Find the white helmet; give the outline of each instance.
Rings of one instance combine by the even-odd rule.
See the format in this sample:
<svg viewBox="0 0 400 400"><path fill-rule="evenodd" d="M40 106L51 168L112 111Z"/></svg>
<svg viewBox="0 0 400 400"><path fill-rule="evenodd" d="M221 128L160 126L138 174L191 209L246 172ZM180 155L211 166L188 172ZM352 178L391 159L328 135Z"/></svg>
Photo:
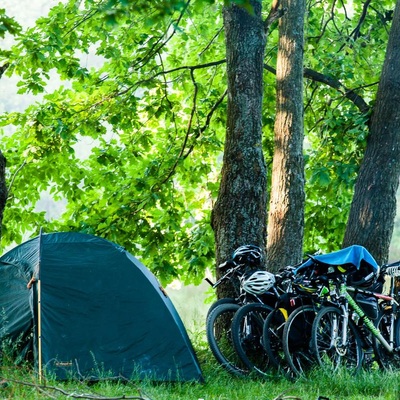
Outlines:
<svg viewBox="0 0 400 400"><path fill-rule="evenodd" d="M259 295L267 292L275 283L275 277L272 273L265 271L256 271L249 277L243 281L242 285L243 289L247 292L255 295Z"/></svg>

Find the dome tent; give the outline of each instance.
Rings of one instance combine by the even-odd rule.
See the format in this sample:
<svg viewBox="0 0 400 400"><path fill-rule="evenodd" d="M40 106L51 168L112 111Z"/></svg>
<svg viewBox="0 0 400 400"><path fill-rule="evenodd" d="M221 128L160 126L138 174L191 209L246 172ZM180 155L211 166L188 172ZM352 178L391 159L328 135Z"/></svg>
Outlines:
<svg viewBox="0 0 400 400"><path fill-rule="evenodd" d="M10 339L18 342L18 348L21 356L32 350L35 365L40 374L50 374L58 379L76 378L95 379L102 377L146 378L157 381L203 381L197 358L180 317L171 301L154 276L142 263L121 247L109 241L92 235L70 232L43 234L20 245L0 257L0 339L2 343ZM31 288L26 287L29 281L33 282Z"/></svg>

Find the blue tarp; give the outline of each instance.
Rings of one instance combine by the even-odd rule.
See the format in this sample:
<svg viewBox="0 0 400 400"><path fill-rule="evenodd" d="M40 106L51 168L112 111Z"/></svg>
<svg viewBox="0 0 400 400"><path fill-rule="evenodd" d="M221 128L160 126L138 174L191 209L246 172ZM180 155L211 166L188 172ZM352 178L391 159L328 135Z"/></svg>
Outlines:
<svg viewBox="0 0 400 400"><path fill-rule="evenodd" d="M379 271L379 267L376 261L370 253L363 246L357 245L353 245L348 247L331 253L312 256L295 270L296 274L304 269L314 265L317 261L318 265L333 266L353 266L356 270L360 270L361 266L366 266L372 271L377 272Z"/></svg>

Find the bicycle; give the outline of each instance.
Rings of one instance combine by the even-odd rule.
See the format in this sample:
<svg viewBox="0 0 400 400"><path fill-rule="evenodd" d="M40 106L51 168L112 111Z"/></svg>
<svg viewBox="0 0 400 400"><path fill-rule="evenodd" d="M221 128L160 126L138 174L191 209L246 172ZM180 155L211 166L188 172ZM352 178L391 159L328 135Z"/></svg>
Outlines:
<svg viewBox="0 0 400 400"><path fill-rule="evenodd" d="M265 321L263 329L263 341L265 350L268 355L271 366L275 369L283 373L287 378L291 379L303 373L312 363L312 355L310 352L308 344L310 339L312 322L328 290L323 282L318 282L312 279L313 271L315 264L309 264L309 260L314 256L309 255L307 259L295 267L291 273L290 282L290 287L280 298L274 311L269 314Z"/></svg>
<svg viewBox="0 0 400 400"><path fill-rule="evenodd" d="M319 255L309 255L307 260L296 269L295 275L299 276L297 285L294 280L293 285L296 290L304 293L308 302L295 310L290 314L284 325L281 341L286 363L288 364L293 375L298 376L309 370L315 363L315 353L311 344L315 321L318 314L328 307L336 304L332 297L333 292L331 287L332 281L336 276L343 276L345 272L355 271L364 272L365 268L376 271L377 265L375 261L365 248L355 245L332 253ZM351 338L356 335L351 322L349 322ZM361 357L360 353L356 353L357 363ZM356 346L357 352L361 346ZM355 340L359 340L357 335Z"/></svg>
<svg viewBox="0 0 400 400"><path fill-rule="evenodd" d="M254 272L260 270L262 261L261 249L253 245L244 245L239 247L233 252L232 259L225 261L218 266L218 270L223 274L214 284L210 279L206 278L205 279L210 285L214 289L225 283L229 284L234 293L234 297L221 298L215 301L210 307L207 313L207 315L216 307L221 304L232 303L241 304L244 302L249 302L253 300L257 302L263 301L255 297L255 299L243 298L245 294L241 288L241 279L245 276L249 276Z"/></svg>
<svg viewBox="0 0 400 400"><path fill-rule="evenodd" d="M290 269L284 269L281 273L277 275L284 283L286 287L284 291L279 297L275 306L275 308L266 318L263 327L263 345L269 360L269 365L276 371L281 372L289 378L293 377L292 371L286 360L283 349L283 343L282 341L284 328L290 314L297 308L304 304L302 300L302 296L297 290L293 288L294 272L295 268L291 267Z"/></svg>
<svg viewBox="0 0 400 400"><path fill-rule="evenodd" d="M261 250L255 246L249 245L245 245L236 249L231 260L224 263L219 266L219 268L227 271L215 284L208 280L214 289L224 282L229 284L234 288L235 298L223 298L218 300L212 304L208 313L206 321L206 333L209 346L216 360L229 372L235 375L240 376L248 375L251 370L242 360L237 353L233 344L231 324L234 316L241 306L245 304L254 303L264 304L276 300L271 300L275 295L267 291L259 294L251 293L244 290L242 285L246 276L250 276L260 268Z"/></svg>
<svg viewBox="0 0 400 400"><path fill-rule="evenodd" d="M293 283L294 292L296 293L295 302L295 306L289 315L283 327L282 338L281 338L285 364L287 365L286 374L289 378L294 378L306 373L315 363L313 354L311 351L310 344L313 322L318 312L321 308L328 300L329 289L327 285L327 281L321 277L317 279L310 279L307 273L297 277Z"/></svg>
<svg viewBox="0 0 400 400"><path fill-rule="evenodd" d="M233 345L236 352L251 372L255 372L261 375L267 374L269 369L269 361L263 345L263 328L265 320L270 313L274 308L274 304L279 295L274 274L265 271L258 271L242 281L242 287L245 292L254 296L261 296L269 293L273 296L273 303L269 297L269 304L252 302L241 306L235 314L231 324Z"/></svg>
<svg viewBox="0 0 400 400"><path fill-rule="evenodd" d="M319 365L327 366L333 370L337 370L342 364L354 372L358 372L362 368L363 354L363 345L362 340L369 332L372 337L372 344L377 361L382 368L387 368L388 362L399 364L400 326L397 309L398 303L393 294L393 284L391 284L391 295L385 295L366 290L360 289L360 284L351 279L352 273L348 274L338 275L332 280L336 288L332 295L336 304L321 309L315 318L312 331L311 346L316 360ZM357 300L356 295L361 293L383 301L382 311L376 318L375 325L372 316L368 316L366 310ZM383 273L393 278L400 275L399 263L382 267ZM364 280L361 285L370 285L375 278L373 272L362 279ZM348 286L348 281L355 286Z"/></svg>
<svg viewBox="0 0 400 400"><path fill-rule="evenodd" d="M388 343L393 345L395 351L392 351L385 346L383 342L379 341L377 337L372 334L372 345L379 367L386 370L396 370L400 368L400 327L399 300L396 291L396 278L400 276L400 261L382 266L381 271L382 277L389 278L389 289L387 295L378 293L374 293L373 297L378 299L379 303L379 312L377 317L374 321L377 328L381 333L383 337ZM363 306L363 310L371 319L371 312ZM360 291L357 292L371 297L370 292ZM372 314L377 314L373 308Z"/></svg>

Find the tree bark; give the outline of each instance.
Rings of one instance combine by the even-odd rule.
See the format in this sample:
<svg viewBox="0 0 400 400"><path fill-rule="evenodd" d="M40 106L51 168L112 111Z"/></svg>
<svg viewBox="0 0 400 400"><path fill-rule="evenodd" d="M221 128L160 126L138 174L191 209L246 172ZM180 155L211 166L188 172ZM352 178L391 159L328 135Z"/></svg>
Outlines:
<svg viewBox="0 0 400 400"><path fill-rule="evenodd" d="M212 217L212 225L215 235L217 265L230 257L234 249L243 244L259 245L265 252L266 236L266 207L267 203L266 176L266 169L262 147L262 122L263 70L263 62L265 43L265 36L261 14L261 1L250 1L254 9L253 13L233 3L224 9L224 20L226 40L228 93L227 108L227 126L219 195L214 207Z"/></svg>
<svg viewBox="0 0 400 400"><path fill-rule="evenodd" d="M302 258L304 227L304 203L305 199L304 184L303 142L304 136L303 111L303 55L305 2L301 0L282 0L281 5L288 10L279 23L279 44L276 75L277 81L277 105L274 132L274 151L268 225L268 242L267 247L268 269L275 272L281 267L298 263Z"/></svg>
<svg viewBox="0 0 400 400"><path fill-rule="evenodd" d="M387 262L389 255L389 248L394 226L394 221L396 213L396 195L399 183L400 171L400 71L398 67L400 63L400 1L398 0L395 8L383 67L378 89L375 105L371 119L370 130L365 153L358 175L343 243L344 247L354 244L364 245L380 264Z"/></svg>
<svg viewBox="0 0 400 400"><path fill-rule="evenodd" d="M5 207L6 203L8 194L7 189L5 177L6 159L0 150L0 237L1 239L2 227L3 214Z"/></svg>

